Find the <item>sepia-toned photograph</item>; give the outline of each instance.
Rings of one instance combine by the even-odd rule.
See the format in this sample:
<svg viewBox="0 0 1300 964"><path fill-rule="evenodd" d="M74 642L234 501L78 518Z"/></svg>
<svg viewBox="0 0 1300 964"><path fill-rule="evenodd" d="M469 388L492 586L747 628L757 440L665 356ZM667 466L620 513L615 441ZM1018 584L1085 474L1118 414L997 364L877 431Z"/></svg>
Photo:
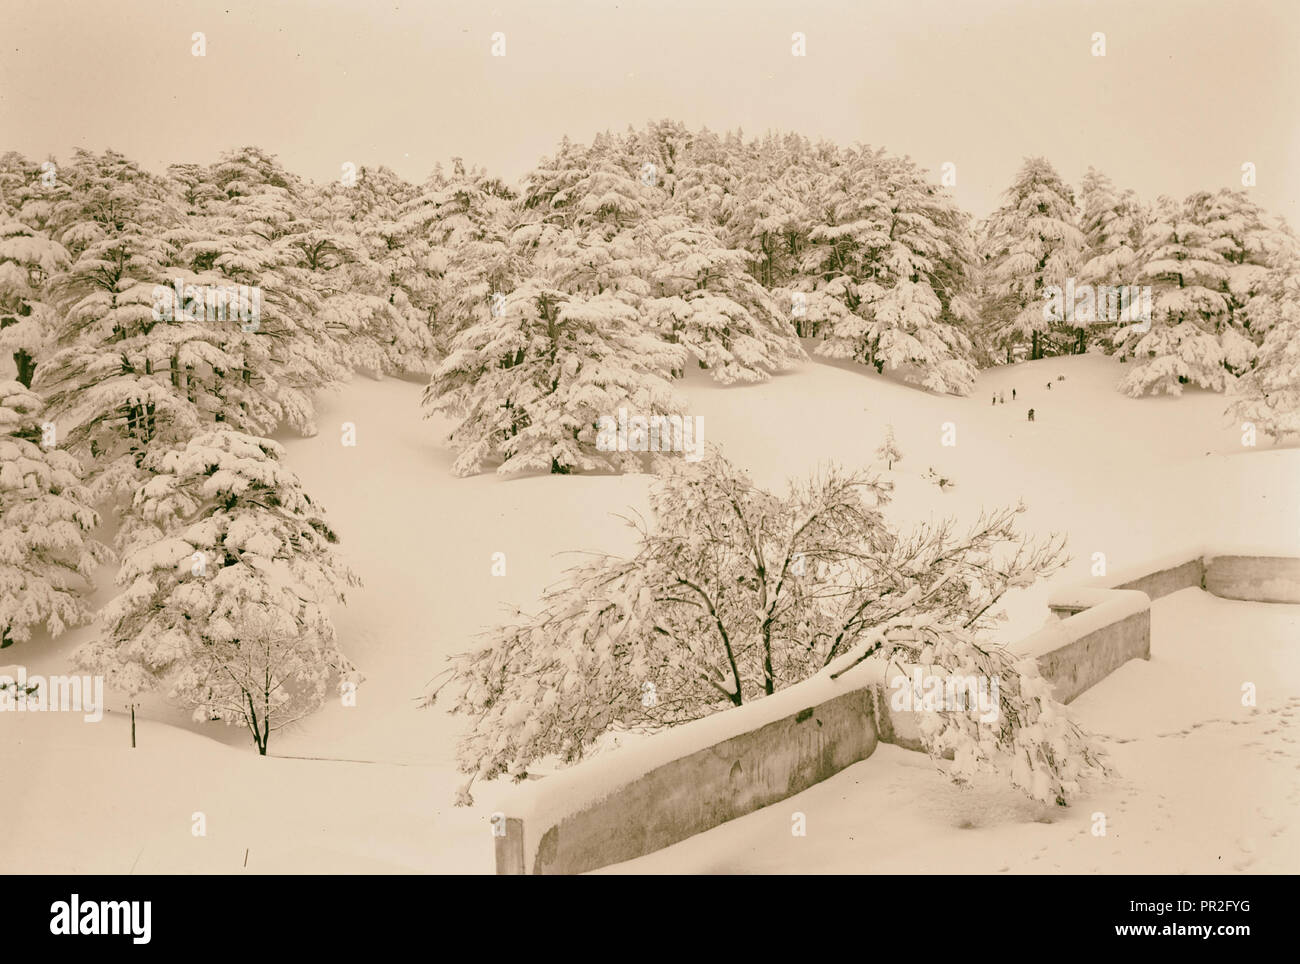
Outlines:
<svg viewBox="0 0 1300 964"><path fill-rule="evenodd" d="M0 868L15 890L59 878L32 931L150 943L149 903L110 904L125 878L527 874L1013 877L1262 877L1300 874L1300 38L1300 7L1289 0L428 0L2 0L0 21ZM1103 934L1250 935L1247 890L1132 885L1088 922ZM1027 909L1051 906L1034 881L1018 885Z"/></svg>

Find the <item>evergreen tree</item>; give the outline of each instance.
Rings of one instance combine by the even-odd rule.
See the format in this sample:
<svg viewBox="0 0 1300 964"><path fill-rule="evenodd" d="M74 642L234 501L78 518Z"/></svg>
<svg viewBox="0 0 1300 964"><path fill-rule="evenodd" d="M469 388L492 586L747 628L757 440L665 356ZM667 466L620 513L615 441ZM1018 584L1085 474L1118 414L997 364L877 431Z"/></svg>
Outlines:
<svg viewBox="0 0 1300 964"><path fill-rule="evenodd" d="M16 367L18 381L30 388L37 366L52 349L56 315L46 296L46 286L50 279L70 265L68 255L61 245L17 220L0 218L0 349L11 353Z"/></svg>
<svg viewBox="0 0 1300 964"><path fill-rule="evenodd" d="M1278 440L1300 434L1300 259L1292 238L1292 244L1275 255L1276 265L1271 268L1246 307L1250 329L1265 332L1254 366L1230 386L1229 414L1236 419L1254 424L1258 430Z"/></svg>
<svg viewBox="0 0 1300 964"><path fill-rule="evenodd" d="M1081 190L1081 224L1084 240L1079 279L1085 285L1127 288L1136 282L1134 262L1140 245L1145 216L1139 201L1131 191L1118 192L1107 176L1090 167L1084 177ZM1109 330L1108 308L1097 303L1091 317L1085 312L1079 317L1077 350L1081 352L1087 348L1086 324L1096 326L1098 330Z"/></svg>
<svg viewBox="0 0 1300 964"><path fill-rule="evenodd" d="M281 168L273 157L255 148L245 148L225 154L209 175L225 197L210 206L210 214L204 221L205 238L181 252L186 263L198 270L212 270L235 283L257 288L261 293L262 306L258 329L258 348L269 351L263 370L240 372L244 383L262 376L280 401L285 421L304 434L315 434L313 393L347 379L347 350L337 330L330 330L323 302L331 287L323 275L341 261L334 236L312 224L304 185Z"/></svg>
<svg viewBox="0 0 1300 964"><path fill-rule="evenodd" d="M75 654L80 667L103 674L130 693L164 687L170 698L193 710L195 721L218 720L247 727L260 753L265 755L271 733L321 706L331 680L354 680L354 669L340 650L327 608L359 581L334 556L336 536L294 475L282 467L283 450L276 442L225 429L200 434L181 448L149 455L146 465L152 477L137 489L125 527L125 551L117 581L122 590L103 610L104 633Z"/></svg>
<svg viewBox="0 0 1300 964"><path fill-rule="evenodd" d="M1228 303L1224 291L1230 271L1209 230L1190 216L1188 207L1163 196L1157 203L1153 223L1147 227L1146 240L1138 256L1141 280L1153 287L1151 324L1148 332L1135 325L1117 332L1121 351L1135 360L1121 384L1121 390L1134 397L1149 393L1181 394L1182 386L1192 381L1204 388L1222 390L1230 376L1225 365L1225 352L1219 338L1220 328L1228 322Z"/></svg>
<svg viewBox="0 0 1300 964"><path fill-rule="evenodd" d="M1073 192L1044 158L1027 158L1004 196L1004 203L991 216L983 232L988 270L986 309L993 319L992 338L1011 355L1014 347L1028 340L1030 359L1040 358L1055 348L1049 337L1054 323L1045 310L1049 286L1065 287L1067 279L1076 275L1084 238L1077 225L1077 214Z"/></svg>
<svg viewBox="0 0 1300 964"><path fill-rule="evenodd" d="M894 463L903 461L902 452L898 449L892 425L888 425L886 431L886 435L881 445L875 453L878 460L886 462L887 468L891 470Z"/></svg>
<svg viewBox="0 0 1300 964"><path fill-rule="evenodd" d="M434 343L434 354L442 358L457 335L472 325L490 321L493 304L523 281L525 256L520 250L531 238L516 242L511 235L519 216L514 192L498 179L455 158L449 176L438 169L417 196L405 205L395 225L403 244L415 252L413 265L400 273L402 278L427 277L427 288L412 296L412 301L428 305L427 314Z"/></svg>
<svg viewBox="0 0 1300 964"><path fill-rule="evenodd" d="M157 302L155 291L167 276L163 265L173 254L167 243L133 232L94 241L84 248L72 267L53 283L62 320L58 330L58 349L40 370L38 383L48 393L51 415L61 426L68 449L92 462L91 490L95 501L135 484L144 454L159 446L166 447L198 430L197 414L174 384L164 359L172 355L170 346L151 337Z"/></svg>
<svg viewBox="0 0 1300 964"><path fill-rule="evenodd" d="M970 341L957 323L972 316L962 292L973 253L963 235L965 224L948 197L926 183L923 174L910 162L865 149L852 153L830 180L821 202L823 222L811 230L803 267L817 276L807 313L822 339L816 353L901 372L904 379L935 391L966 394L974 381Z"/></svg>
<svg viewBox="0 0 1300 964"><path fill-rule="evenodd" d="M787 317L771 296L747 271L748 252L725 248L711 232L674 217L661 222L669 228L658 243L663 257L653 276L660 296L648 299L641 305L647 323L670 343L683 346L717 381L728 384L738 381L752 382L766 379L771 371L789 370L806 356Z"/></svg>
<svg viewBox="0 0 1300 964"><path fill-rule="evenodd" d="M96 566L109 558L109 552L91 535L100 522L80 487L81 465L69 454L44 444L57 426L43 422L41 400L17 381L0 381L0 648L29 639L33 628L43 625L55 637L65 629L90 621L92 613L84 598L92 590Z"/></svg>
<svg viewBox="0 0 1300 964"><path fill-rule="evenodd" d="M348 350L357 364L374 372L427 372L434 355L434 281L429 261L431 246L416 233L406 231L400 220L403 208L419 196L416 188L385 168L360 167L354 185L332 184L322 192L323 216L335 233L347 239L337 246L348 253L342 268L334 273L334 292L328 307L349 337Z"/></svg>
<svg viewBox="0 0 1300 964"><path fill-rule="evenodd" d="M1271 252L1276 249L1278 239L1264 222L1263 213L1244 190L1222 189L1214 193L1198 192L1187 200L1188 216L1206 228L1210 245L1224 260L1227 272L1219 289L1225 300L1226 314L1215 323L1225 368L1234 376L1249 370L1264 333L1252 331L1246 306L1267 282Z"/></svg>
<svg viewBox="0 0 1300 964"><path fill-rule="evenodd" d="M598 451L597 424L602 416L614 417L620 407L645 415L681 412L681 405L667 381L684 363L686 353L643 329L634 310L610 294L586 298L529 282L510 294L491 322L472 326L458 335L425 392L424 403L429 413L443 412L457 421L449 439L460 454L452 469L459 476L479 471L486 462L499 460L498 473L537 471L565 474L577 470L639 470L643 459L636 452Z"/></svg>
<svg viewBox="0 0 1300 964"><path fill-rule="evenodd" d="M812 170L798 164L791 164L778 174L757 165L742 175L736 194L723 200L724 223L731 234L735 246L744 248L749 254L753 274L760 283L769 289L785 287L798 273L801 253L806 245L811 226L807 200L811 195ZM802 332L806 337L812 332Z"/></svg>

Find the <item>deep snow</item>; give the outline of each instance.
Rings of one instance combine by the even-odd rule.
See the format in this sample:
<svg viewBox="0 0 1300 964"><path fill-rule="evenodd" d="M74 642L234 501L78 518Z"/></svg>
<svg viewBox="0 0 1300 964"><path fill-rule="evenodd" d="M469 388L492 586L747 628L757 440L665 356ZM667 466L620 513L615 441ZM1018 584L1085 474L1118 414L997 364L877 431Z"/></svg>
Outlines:
<svg viewBox="0 0 1300 964"><path fill-rule="evenodd" d="M610 873L1162 873L1296 873L1300 861L1300 606L1228 601L1188 588L1152 604L1152 659L1130 661L1071 704L1076 719L1100 738L1116 778L1090 786L1088 795L1068 808L1038 804L989 777L967 790L953 786L925 755L882 744L868 759L791 798L650 855L603 870ZM1255 682L1257 706L1243 707L1241 684ZM791 835L793 813L804 813L807 836ZM1105 835L1094 834L1098 814L1104 815Z"/></svg>
<svg viewBox="0 0 1300 964"><path fill-rule="evenodd" d="M476 807L453 809L455 735L463 724L440 709L418 710L414 701L448 655L474 645L473 635L515 604L528 608L580 550L626 551L632 543L617 516L646 509L647 476L452 478L445 422L420 417L420 383L358 379L320 401L320 434L310 439L285 438L289 461L342 537L341 552L366 583L335 616L345 649L366 677L355 708L332 703L300 725L272 737L271 754L380 763L260 759L239 729L195 724L156 695L141 700L140 748L131 751L122 695L110 693L104 722L84 725L78 716L0 714L0 770L12 792L0 795L0 823L10 830L0 869L23 871L240 871L246 847L250 871L419 870L490 872L492 787L475 787ZM1242 447L1240 428L1223 418L1223 396L1191 389L1181 398L1129 399L1113 389L1125 370L1110 358L1087 356L1038 361L984 372L970 398L930 395L856 366L818 361L758 386L722 388L694 372L681 388L712 442L764 484L776 485L829 459L865 466L891 423L904 457L891 474L898 486L890 514L900 524L937 514L973 519L979 508L1025 498L1024 530L1067 533L1073 562L1051 585L1086 579L1097 551L1113 569L1195 546L1300 555L1300 450ZM1073 835L1092 809L1117 809L1122 788L1038 827L1035 804L1008 801L994 788L961 794L947 786L925 757L883 746L874 758L808 793L839 792L862 766L887 774L908 806L961 812L979 826L982 812L1014 814L1002 830L981 837L939 822L927 846L950 863L908 866L905 850L870 869L960 869L995 849L1012 869L1033 870L1032 849ZM1184 737L1143 736L1165 710L1143 687L1098 709L1101 694L1163 664L1129 665L1076 703L1083 723L1115 737L1120 780L1154 780L1167 770L1168 788L1133 784L1150 803L1191 790L1189 770L1219 793L1225 784L1206 774L1210 751L1238 750L1223 766L1247 767L1260 723L1205 724ZM1222 606L1252 607L1210 599L1188 626L1208 635L1181 672L1228 673L1220 657L1238 630ZM3 652L3 660L45 674L68 671L68 654L94 630L90 626L52 641L39 636ZM1046 617L1046 582L1009 598L1008 641L1037 629ZM1163 850L1121 847L1123 869L1162 870ZM880 818L856 813L889 798L877 795L838 814L878 839ZM208 836L184 848L153 845L174 833L190 840L191 813L208 815ZM791 807L782 804L734 824L771 817L788 833ZM1196 719L1225 717L1199 696L1183 700ZM1244 784L1242 807L1286 795ZM1182 617L1184 594L1158 604L1162 622ZM921 478L929 466L957 482L947 493ZM356 424L357 447L340 445L341 423ZM507 576L490 574L494 552L506 553ZM944 422L956 426L957 446L940 445ZM1167 748L1150 759L1137 754L1144 742ZM1008 404L989 404L999 390Z"/></svg>

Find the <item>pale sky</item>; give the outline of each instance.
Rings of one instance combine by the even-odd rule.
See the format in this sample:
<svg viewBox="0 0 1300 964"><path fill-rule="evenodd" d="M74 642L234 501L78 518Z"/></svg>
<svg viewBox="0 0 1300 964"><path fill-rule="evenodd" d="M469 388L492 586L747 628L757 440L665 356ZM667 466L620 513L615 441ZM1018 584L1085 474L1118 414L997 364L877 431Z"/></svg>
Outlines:
<svg viewBox="0 0 1300 964"><path fill-rule="evenodd" d="M1240 185L1243 162L1257 165L1257 201L1300 227L1300 135L1296 121L1300 4L1295 0L661 0L646 2L578 0L403 0L195 0L0 0L0 151L14 148L34 159L67 158L75 147L119 150L156 172L175 161L211 162L222 150L257 143L299 175L320 181L338 177L344 162L388 165L409 180L422 181L436 161L459 155L514 181L567 134L576 140L665 117L719 131L784 129L848 144L859 141L909 155L936 174L947 160L957 164L956 199L976 216L989 213L1025 155L1044 154L1075 186L1090 163L1147 197ZM794 31L806 34L807 57L790 54ZM192 33L206 34L206 57L191 56ZM492 33L506 34L506 56L491 57ZM1092 56L1093 32L1105 32L1106 56Z"/></svg>

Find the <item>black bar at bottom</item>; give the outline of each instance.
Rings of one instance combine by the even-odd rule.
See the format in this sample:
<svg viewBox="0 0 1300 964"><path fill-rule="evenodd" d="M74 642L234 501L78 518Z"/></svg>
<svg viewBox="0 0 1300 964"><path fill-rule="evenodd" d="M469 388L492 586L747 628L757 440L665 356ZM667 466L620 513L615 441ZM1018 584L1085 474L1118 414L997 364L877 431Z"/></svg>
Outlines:
<svg viewBox="0 0 1300 964"><path fill-rule="evenodd" d="M1222 952L1259 938L1289 942L1295 930L1291 877L993 877L739 878L730 880L621 878L588 892L592 882L550 880L528 884L497 878L422 879L418 877L79 877L10 875L2 902L5 946L30 952L34 944L75 944L80 952L113 945L129 954L147 949L192 950L207 956L222 949L251 951L283 944L295 952L356 950L373 952L400 941L427 947L432 952L478 946L490 952L520 940L573 941L573 947L634 948L648 941L662 953L673 953L672 935L761 931L765 956L783 944L800 955L852 939L855 926L868 949L886 937L920 949L932 940L937 951L1040 939L1052 946L1177 947L1181 953L1195 943Z"/></svg>

